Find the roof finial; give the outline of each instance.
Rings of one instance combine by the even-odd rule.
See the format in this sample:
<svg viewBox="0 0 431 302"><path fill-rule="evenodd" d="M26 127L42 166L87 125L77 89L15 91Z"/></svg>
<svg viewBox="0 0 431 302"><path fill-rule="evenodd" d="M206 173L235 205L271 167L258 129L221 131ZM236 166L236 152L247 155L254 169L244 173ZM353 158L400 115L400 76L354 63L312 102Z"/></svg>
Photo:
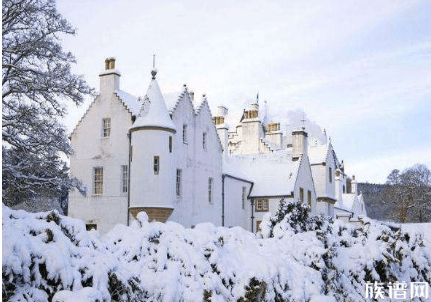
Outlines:
<svg viewBox="0 0 431 302"><path fill-rule="evenodd" d="M305 116L305 112L303 112L303 116L301 120L302 124L303 122L302 130L305 130L305 123L306 121Z"/></svg>
<svg viewBox="0 0 431 302"><path fill-rule="evenodd" d="M257 93L256 100L257 105L259 102L259 90Z"/></svg>
<svg viewBox="0 0 431 302"><path fill-rule="evenodd" d="M153 68L151 72L152 78L154 80L155 80L157 73L157 69L155 67L155 54L153 54Z"/></svg>

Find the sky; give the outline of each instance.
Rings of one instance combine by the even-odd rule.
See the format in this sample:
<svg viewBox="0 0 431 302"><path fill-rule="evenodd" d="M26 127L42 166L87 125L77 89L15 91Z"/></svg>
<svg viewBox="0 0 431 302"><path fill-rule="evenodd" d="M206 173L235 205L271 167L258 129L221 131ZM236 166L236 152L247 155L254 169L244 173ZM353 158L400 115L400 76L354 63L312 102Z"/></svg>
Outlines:
<svg viewBox="0 0 431 302"><path fill-rule="evenodd" d="M156 54L157 77L163 93L180 91L184 83L195 92L195 99L206 93L212 112L221 104L228 107L230 115L237 115L259 93L261 103L267 100L269 116L285 125L299 125L305 111L305 127L317 135L326 128L339 159L343 159L347 173L356 175L358 181L382 183L393 169L403 170L419 162L431 166L431 2L411 0L403 1L271 1L237 0L201 1L59 0L57 4L58 10L78 30L75 36L62 37L63 47L76 55L77 63L73 71L84 76L88 83L98 91L99 85L99 73L103 70L105 57L116 57L116 68L121 72L121 89L137 96L143 96L150 82L153 54ZM69 105L69 114L64 122L68 130L72 130L90 104L90 98L78 108Z"/></svg>

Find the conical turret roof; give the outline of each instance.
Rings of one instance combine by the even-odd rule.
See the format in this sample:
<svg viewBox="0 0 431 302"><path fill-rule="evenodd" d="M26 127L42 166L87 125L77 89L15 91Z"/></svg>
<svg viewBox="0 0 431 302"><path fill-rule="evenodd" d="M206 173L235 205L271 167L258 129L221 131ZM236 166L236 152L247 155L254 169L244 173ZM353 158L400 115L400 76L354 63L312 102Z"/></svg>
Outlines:
<svg viewBox="0 0 431 302"><path fill-rule="evenodd" d="M157 81L154 75L152 80L145 95L141 105L140 111L135 121L130 130L138 130L138 128L148 128L152 127L163 128L166 130L175 132L176 128L172 121L164 99Z"/></svg>

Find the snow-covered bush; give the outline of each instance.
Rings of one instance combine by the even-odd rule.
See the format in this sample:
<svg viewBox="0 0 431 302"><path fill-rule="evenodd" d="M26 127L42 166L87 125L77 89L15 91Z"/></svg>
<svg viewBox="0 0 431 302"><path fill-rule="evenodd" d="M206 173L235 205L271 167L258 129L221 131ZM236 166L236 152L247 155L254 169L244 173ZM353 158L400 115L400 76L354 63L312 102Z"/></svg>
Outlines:
<svg viewBox="0 0 431 302"><path fill-rule="evenodd" d="M193 229L187 229L176 223L149 222L146 214L142 212L131 226L118 225L102 238L94 231L87 232L82 221L62 216L55 212L32 214L3 207L3 298L8 301L56 301L60 302L79 301L299 301L365 301L365 282L422 281L430 282L431 254L427 241L430 236L429 231L418 231L419 227L411 226L405 230L368 220L361 230L341 222L319 217L306 217L308 213L285 204L286 211L273 218L267 217L266 223L272 226L272 236L256 235L237 227L229 229L206 223L199 224Z"/></svg>

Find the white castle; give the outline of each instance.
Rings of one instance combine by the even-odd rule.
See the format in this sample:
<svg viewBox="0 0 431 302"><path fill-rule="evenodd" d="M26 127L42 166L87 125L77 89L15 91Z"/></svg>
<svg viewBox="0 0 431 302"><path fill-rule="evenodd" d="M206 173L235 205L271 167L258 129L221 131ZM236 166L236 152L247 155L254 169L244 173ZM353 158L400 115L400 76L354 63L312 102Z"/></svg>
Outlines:
<svg viewBox="0 0 431 302"><path fill-rule="evenodd" d="M301 201L311 207L311 213L332 216L359 223L361 217L366 215L362 195L358 193L355 177L348 177L337 157L330 141L308 143L308 135L304 128L285 134L280 129L280 123L264 121L259 112L258 99L245 109L237 126L231 130L225 121L228 113L227 107L219 106L214 117L211 113L205 94L199 103L194 100L194 93L185 86L180 93L163 95L156 78L157 71L152 69L152 79L144 98L137 98L120 89L120 73L115 67L115 58L105 59L105 70L100 73L100 92L76 126L70 137L72 147L75 152L70 159L71 175L87 184L88 192L85 197L75 190L69 193L69 216L85 220L88 229L95 228L104 234L117 223L130 224L140 211L145 211L150 220L179 222L186 227L194 227L197 223L206 222L228 227L239 226L250 231L256 231L264 215L269 212L275 215L281 199L288 201Z"/></svg>

